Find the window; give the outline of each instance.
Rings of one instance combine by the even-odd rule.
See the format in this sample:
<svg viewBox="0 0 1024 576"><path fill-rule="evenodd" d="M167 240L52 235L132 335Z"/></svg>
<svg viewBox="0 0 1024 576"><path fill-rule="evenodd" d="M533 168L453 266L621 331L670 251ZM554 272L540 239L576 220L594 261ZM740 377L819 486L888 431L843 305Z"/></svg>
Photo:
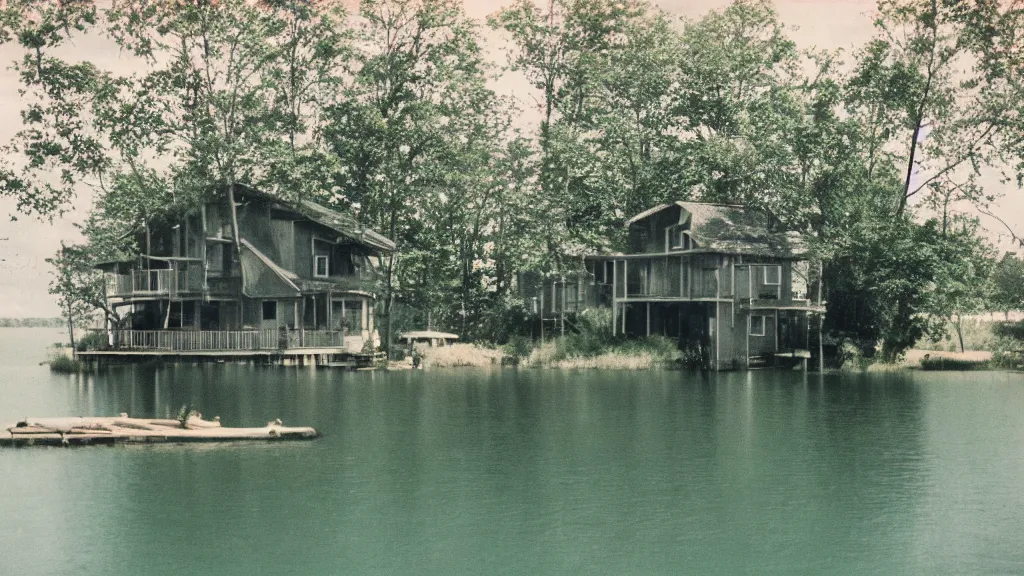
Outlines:
<svg viewBox="0 0 1024 576"><path fill-rule="evenodd" d="M758 315L750 316L750 336L765 336L765 325L766 323L765 316Z"/></svg>
<svg viewBox="0 0 1024 576"><path fill-rule="evenodd" d="M775 265L763 266L764 274L764 285L779 285L781 281L781 266Z"/></svg>
<svg viewBox="0 0 1024 576"><path fill-rule="evenodd" d="M677 227L669 228L669 235L671 240L670 244L672 250L689 250L695 247L688 231L682 229Z"/></svg>
<svg viewBox="0 0 1024 576"><path fill-rule="evenodd" d="M271 300L263 301L262 306L262 319L265 321L273 321L277 319L277 301Z"/></svg>
<svg viewBox="0 0 1024 576"><path fill-rule="evenodd" d="M314 277L328 277L329 265L328 256L322 255L316 255L314 258Z"/></svg>

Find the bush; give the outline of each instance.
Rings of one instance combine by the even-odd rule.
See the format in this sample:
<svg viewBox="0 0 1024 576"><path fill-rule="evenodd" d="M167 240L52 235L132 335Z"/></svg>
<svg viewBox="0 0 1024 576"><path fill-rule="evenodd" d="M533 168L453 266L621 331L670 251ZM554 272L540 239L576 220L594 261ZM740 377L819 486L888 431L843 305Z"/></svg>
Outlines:
<svg viewBox="0 0 1024 576"><path fill-rule="evenodd" d="M973 360L939 357L932 357L926 356L920 360L921 370L936 371L957 371L986 370L992 366L989 361Z"/></svg>
<svg viewBox="0 0 1024 576"><path fill-rule="evenodd" d="M504 349L507 356L520 360L529 356L533 349L533 341L528 337L521 335L514 335L509 340Z"/></svg>
<svg viewBox="0 0 1024 576"><path fill-rule="evenodd" d="M79 373L85 371L85 367L84 363L64 354L58 354L51 358L48 362L51 371L56 373L69 374Z"/></svg>
<svg viewBox="0 0 1024 576"><path fill-rule="evenodd" d="M1019 370L1024 369L1024 322L1000 322L993 325L992 331L995 336L995 341L993 347L992 365L999 368Z"/></svg>
<svg viewBox="0 0 1024 576"><path fill-rule="evenodd" d="M107 336L105 332L91 331L77 340L76 345L77 351L81 351L96 350L105 348L107 344Z"/></svg>

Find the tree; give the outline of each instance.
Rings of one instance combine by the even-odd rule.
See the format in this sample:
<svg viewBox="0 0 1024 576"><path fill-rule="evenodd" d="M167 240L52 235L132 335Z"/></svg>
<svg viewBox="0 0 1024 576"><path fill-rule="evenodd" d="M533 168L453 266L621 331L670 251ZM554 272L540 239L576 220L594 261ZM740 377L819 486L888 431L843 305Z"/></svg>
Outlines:
<svg viewBox="0 0 1024 576"><path fill-rule="evenodd" d="M1020 95L1020 62L1022 47L1017 36L1024 19L1024 6L1008 2L1005 7L990 1L951 2L943 0L879 0L878 36L866 53L873 65L860 70L881 72L887 89L880 94L887 100L879 109L877 120L899 128L888 133L895 142L903 141L904 178L901 193L897 195L895 214L901 216L912 196L934 189L939 182L958 189L965 199L982 203L993 200L974 181L982 166L991 165L1002 150L1021 140L1014 130L1016 116L1013 112Z"/></svg>
<svg viewBox="0 0 1024 576"><path fill-rule="evenodd" d="M54 268L51 272L52 277L49 287L49 293L56 296L68 329L68 333L73 354L77 354L74 329L85 326L93 317L98 308L110 313L114 312L106 305L105 292L105 285L102 273L94 268L91 254L87 247L63 244L55 257L46 260Z"/></svg>
<svg viewBox="0 0 1024 576"><path fill-rule="evenodd" d="M1007 313L1011 311L1024 309L1024 260L1012 253L1006 253L993 265L990 279L988 300L993 309Z"/></svg>
<svg viewBox="0 0 1024 576"><path fill-rule="evenodd" d="M942 321L939 325L943 327L929 335L935 340L943 334L945 326L951 323L956 332L962 353L964 349L962 322L965 315L975 314L985 309L988 284L994 262L992 248L980 237L976 220L957 215L948 222L944 219L941 224L938 246L934 293L932 297L932 314Z"/></svg>
<svg viewBox="0 0 1024 576"><path fill-rule="evenodd" d="M345 193L326 200L334 206L357 207L363 219L396 241L399 250L383 261L383 314L389 322L385 342L393 341L392 312L395 302L413 303L434 321L463 325L467 323L480 270L472 264L480 258L497 187L505 185L493 167L500 166L504 139L511 116L508 108L486 85L488 70L474 25L455 0L373 0L360 3L361 27L357 36L353 82L344 99L329 109L329 120L322 134L341 165L334 182Z"/></svg>
<svg viewBox="0 0 1024 576"><path fill-rule="evenodd" d="M23 125L11 142L0 148L0 195L15 198L17 212L26 215L51 218L63 212L83 178L96 177L107 169L108 161L101 138L88 128L96 88L104 81L103 74L90 63L69 64L51 55L52 50L64 44L75 35L88 29L96 22L97 10L92 2L50 2L46 0L11 0L0 5L0 43L16 42L24 51L23 58L12 66L22 82L21 94L28 103L21 115Z"/></svg>

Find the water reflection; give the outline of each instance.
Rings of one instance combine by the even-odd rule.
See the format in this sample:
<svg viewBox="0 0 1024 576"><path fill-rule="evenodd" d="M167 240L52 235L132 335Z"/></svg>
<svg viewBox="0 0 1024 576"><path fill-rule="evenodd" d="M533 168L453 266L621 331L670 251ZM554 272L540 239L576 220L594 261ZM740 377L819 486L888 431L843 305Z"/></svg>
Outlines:
<svg viewBox="0 0 1024 576"><path fill-rule="evenodd" d="M1024 474L1023 379L988 375L985 386L971 387L949 375L866 374L821 376L767 371L722 374L558 372L521 370L359 373L209 364L156 367L132 366L79 377L55 377L31 368L19 369L32 385L9 379L0 388L0 411L9 413L174 415L186 403L233 425L259 425L272 418L319 428L326 436L317 442L243 446L176 446L0 452L0 471L19 470L6 496L0 496L0 517L33 518L16 530L0 524L0 552L16 566L53 566L52 573L150 572L156 566L231 574L278 572L386 574L575 573L617 574L740 573L920 574L948 572L947 566L971 566L971 573L1014 573L1024 565L1015 537L1024 530L1024 499L1018 480ZM33 546L34 534L51 520L65 527L59 546ZM71 554L75 534L91 533L89 549Z"/></svg>

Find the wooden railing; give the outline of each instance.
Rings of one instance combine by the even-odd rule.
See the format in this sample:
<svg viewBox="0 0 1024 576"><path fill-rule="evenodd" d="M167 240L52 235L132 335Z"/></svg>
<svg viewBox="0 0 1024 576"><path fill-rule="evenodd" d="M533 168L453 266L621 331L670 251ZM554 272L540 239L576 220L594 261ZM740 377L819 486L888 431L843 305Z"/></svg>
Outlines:
<svg viewBox="0 0 1024 576"><path fill-rule="evenodd" d="M194 293L203 291L203 270L201 266L195 265L185 268L134 270L127 274L107 275L107 290L108 296L154 295L162 295L173 296L184 293Z"/></svg>
<svg viewBox="0 0 1024 576"><path fill-rule="evenodd" d="M291 348L315 348L344 346L344 336L341 331L329 330L295 330L282 331L277 329L254 329L231 331L167 330L113 330L113 348L130 350L199 351L226 351L273 350Z"/></svg>

